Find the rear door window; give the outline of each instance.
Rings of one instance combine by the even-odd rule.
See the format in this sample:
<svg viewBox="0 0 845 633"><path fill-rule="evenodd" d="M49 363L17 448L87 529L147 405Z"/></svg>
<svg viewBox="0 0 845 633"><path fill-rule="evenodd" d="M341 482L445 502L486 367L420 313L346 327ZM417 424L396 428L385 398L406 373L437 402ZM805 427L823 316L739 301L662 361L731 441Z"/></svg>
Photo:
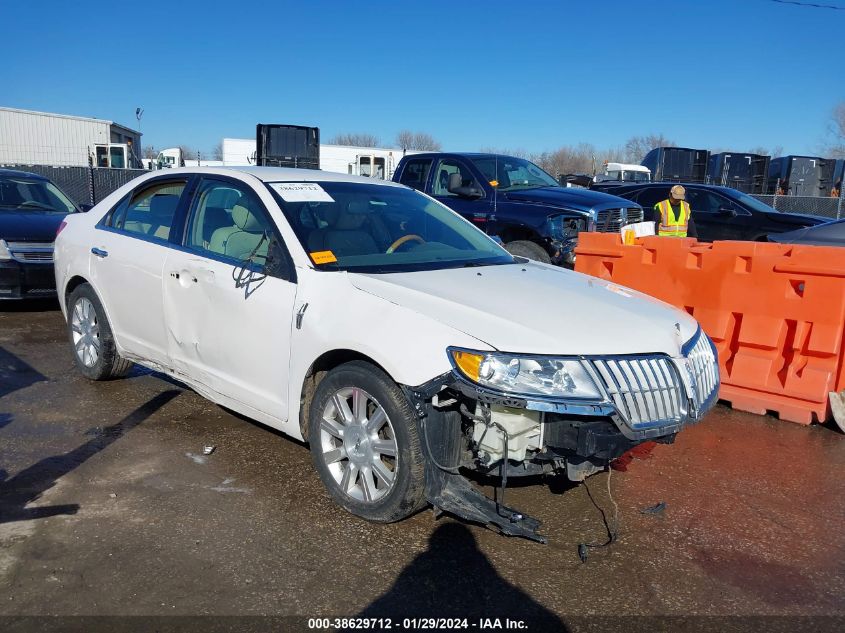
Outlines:
<svg viewBox="0 0 845 633"><path fill-rule="evenodd" d="M719 196L709 191L694 189L688 189L686 197L691 209L696 212L711 213L715 213L719 211L721 207L730 207L730 205Z"/></svg>
<svg viewBox="0 0 845 633"><path fill-rule="evenodd" d="M413 159L407 161L400 178L400 183L411 187L418 190L424 190L432 163L432 159Z"/></svg>
<svg viewBox="0 0 845 633"><path fill-rule="evenodd" d="M637 197L636 200L644 209L652 209L654 205L668 198L669 196L669 188L656 187L643 190Z"/></svg>
<svg viewBox="0 0 845 633"><path fill-rule="evenodd" d="M125 204L121 204L115 211L112 221L113 228L126 233L164 241L169 240L179 202L186 186L186 180L161 182L144 187L134 192Z"/></svg>

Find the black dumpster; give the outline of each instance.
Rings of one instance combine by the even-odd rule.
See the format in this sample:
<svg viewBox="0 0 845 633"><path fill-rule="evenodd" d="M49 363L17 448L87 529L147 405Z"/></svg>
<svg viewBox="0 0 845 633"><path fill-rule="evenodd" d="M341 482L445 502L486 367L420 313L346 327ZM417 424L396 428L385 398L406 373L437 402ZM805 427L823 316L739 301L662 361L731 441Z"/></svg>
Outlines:
<svg viewBox="0 0 845 633"><path fill-rule="evenodd" d="M653 181L665 181L699 183L706 183L708 161L710 153L708 150L676 147L660 147L652 149L640 163L651 170Z"/></svg>

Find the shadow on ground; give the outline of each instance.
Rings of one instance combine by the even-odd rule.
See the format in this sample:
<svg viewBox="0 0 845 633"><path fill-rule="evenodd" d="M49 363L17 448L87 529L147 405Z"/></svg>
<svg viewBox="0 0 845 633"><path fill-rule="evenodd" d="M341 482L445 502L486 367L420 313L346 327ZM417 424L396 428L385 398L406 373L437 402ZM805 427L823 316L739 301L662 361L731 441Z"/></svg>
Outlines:
<svg viewBox="0 0 845 633"><path fill-rule="evenodd" d="M168 390L156 396L137 408L115 424L94 430L94 437L78 447L66 453L45 458L8 479L6 471L0 469L0 524L76 513L79 508L79 504L71 504L25 508L28 504L36 500L54 485L58 479L67 474L107 447L148 418L182 392L178 390Z"/></svg>
<svg viewBox="0 0 845 633"><path fill-rule="evenodd" d="M390 618L401 623L404 618L468 618L471 623L483 618L500 620L504 629L506 619L526 621L529 630L544 631L567 631L566 626L558 616L535 601L525 592L509 583L501 577L478 547L475 538L467 527L451 521L440 526L431 535L428 548L404 568L391 588L362 611L357 617L370 618Z"/></svg>
<svg viewBox="0 0 845 633"><path fill-rule="evenodd" d="M0 346L0 398L14 391L28 387L33 384L38 382L47 381L46 377L16 356L4 348Z"/></svg>

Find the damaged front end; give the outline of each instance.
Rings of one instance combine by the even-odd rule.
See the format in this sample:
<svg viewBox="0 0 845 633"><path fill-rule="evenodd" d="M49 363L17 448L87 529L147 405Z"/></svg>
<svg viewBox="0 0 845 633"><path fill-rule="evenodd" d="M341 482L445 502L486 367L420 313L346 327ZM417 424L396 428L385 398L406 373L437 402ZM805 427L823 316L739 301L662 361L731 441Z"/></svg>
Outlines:
<svg viewBox="0 0 845 633"><path fill-rule="evenodd" d="M558 363L555 381L567 366L574 375L581 368L580 380L589 379L596 391L579 398L514 395L472 381L457 362L453 370L421 386L405 389L419 420L422 447L426 460L426 496L434 508L489 527L501 533L546 542L537 532L541 522L503 504L508 478L536 475L565 474L571 481L579 481L608 467L609 463L645 440L670 444L684 425L698 420L714 405L718 391L718 368L712 343L700 332L684 348L679 359L661 355L566 359ZM501 492L495 501L485 496L464 476L472 472L501 477ZM536 369L531 378L536 379L540 372Z"/></svg>

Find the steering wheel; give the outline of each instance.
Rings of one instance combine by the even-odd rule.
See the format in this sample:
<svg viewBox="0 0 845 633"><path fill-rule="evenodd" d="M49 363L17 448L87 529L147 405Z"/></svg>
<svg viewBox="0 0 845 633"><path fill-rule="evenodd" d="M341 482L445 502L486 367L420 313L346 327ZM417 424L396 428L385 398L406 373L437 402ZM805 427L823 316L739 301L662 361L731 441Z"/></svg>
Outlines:
<svg viewBox="0 0 845 633"><path fill-rule="evenodd" d="M408 234L401 237L394 241L387 250L386 253L390 254L407 242L411 240L415 240L421 243L425 243L425 240L421 236L414 234Z"/></svg>

